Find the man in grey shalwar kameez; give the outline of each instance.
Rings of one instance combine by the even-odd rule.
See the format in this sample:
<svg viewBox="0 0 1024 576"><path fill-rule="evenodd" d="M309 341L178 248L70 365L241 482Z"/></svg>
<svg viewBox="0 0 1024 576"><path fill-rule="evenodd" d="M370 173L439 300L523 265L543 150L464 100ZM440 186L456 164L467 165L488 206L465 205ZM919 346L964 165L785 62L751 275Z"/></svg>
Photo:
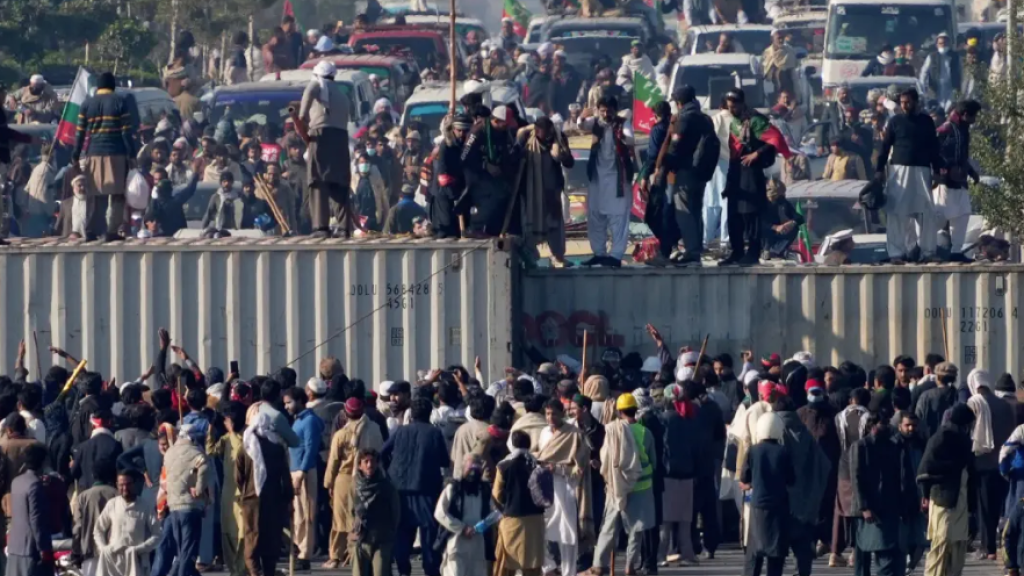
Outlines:
<svg viewBox="0 0 1024 576"><path fill-rule="evenodd" d="M916 89L910 87L900 95L900 106L903 112L893 117L885 127L882 148L878 158L876 178L886 179L886 165L891 164L888 171L886 188L887 236L887 250L890 258L895 264L914 258L914 253L919 250L921 259L926 261L935 259L937 239L936 217L932 196L932 174L944 166L939 150L935 124L930 116L919 111L919 95Z"/></svg>
<svg viewBox="0 0 1024 576"><path fill-rule="evenodd" d="M326 60L317 64L313 71L313 77L303 94L299 115L306 124L309 136L309 157L308 168L309 202L314 236L328 237L330 224L329 199L338 204L336 218L340 233L351 238L353 218L349 203L351 179L348 130L350 103L348 96L334 80L335 66Z"/></svg>

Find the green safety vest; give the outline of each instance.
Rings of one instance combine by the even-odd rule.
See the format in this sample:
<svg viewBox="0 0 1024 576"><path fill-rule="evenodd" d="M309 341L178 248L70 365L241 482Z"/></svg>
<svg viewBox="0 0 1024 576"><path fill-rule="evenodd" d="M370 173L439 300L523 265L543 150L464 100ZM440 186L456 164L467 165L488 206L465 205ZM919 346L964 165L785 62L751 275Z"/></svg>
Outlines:
<svg viewBox="0 0 1024 576"><path fill-rule="evenodd" d="M636 441L642 467L642 474L632 489L631 493L642 492L640 491L652 489L652 483L653 469L645 448L644 441L648 430L641 423L632 423L630 427Z"/></svg>

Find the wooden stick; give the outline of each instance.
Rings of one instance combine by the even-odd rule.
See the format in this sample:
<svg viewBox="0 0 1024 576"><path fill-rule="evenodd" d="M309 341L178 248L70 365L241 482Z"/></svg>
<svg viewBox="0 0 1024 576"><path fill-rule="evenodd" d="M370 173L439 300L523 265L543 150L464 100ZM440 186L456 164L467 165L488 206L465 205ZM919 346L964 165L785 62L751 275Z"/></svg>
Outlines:
<svg viewBox="0 0 1024 576"><path fill-rule="evenodd" d="M42 368L41 358L37 335L36 330L33 330L33 336L37 366L38 373L37 376L39 381L42 382L43 377Z"/></svg>
<svg viewBox="0 0 1024 576"><path fill-rule="evenodd" d="M256 174L254 180L260 192L265 198L273 213L278 222L283 234L288 234L291 230L280 209L273 196L272 190L268 183L258 174Z"/></svg>
<svg viewBox="0 0 1024 576"><path fill-rule="evenodd" d="M76 367L67 381L60 394L59 393L58 399L68 392L73 385L77 377L85 367L87 365L87 361L83 359L79 363Z"/></svg>
<svg viewBox="0 0 1024 576"><path fill-rule="evenodd" d="M587 358L588 342L588 331L584 329L583 338L583 343L582 362L580 374L579 378L581 382L585 381L586 375Z"/></svg>
<svg viewBox="0 0 1024 576"><path fill-rule="evenodd" d="M942 307L940 316L942 325L942 332L945 356L946 362L951 362L947 331L946 313L946 309Z"/></svg>
<svg viewBox="0 0 1024 576"><path fill-rule="evenodd" d="M705 356L706 348L710 334L707 334L704 339L701 346L697 362L698 362L698 367L701 361L701 359Z"/></svg>

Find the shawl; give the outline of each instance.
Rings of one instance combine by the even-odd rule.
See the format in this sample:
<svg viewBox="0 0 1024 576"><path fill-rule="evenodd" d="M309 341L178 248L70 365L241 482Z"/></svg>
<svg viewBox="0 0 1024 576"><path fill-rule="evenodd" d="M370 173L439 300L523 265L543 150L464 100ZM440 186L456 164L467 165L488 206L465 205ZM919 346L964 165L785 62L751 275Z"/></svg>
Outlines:
<svg viewBox="0 0 1024 576"><path fill-rule="evenodd" d="M729 127L730 134L729 145L733 158L738 158L746 152L746 147L751 139L756 139L774 147L776 151L788 160L793 155L780 131L764 115L747 113L742 117L733 117Z"/></svg>
<svg viewBox="0 0 1024 576"><path fill-rule="evenodd" d="M459 427L454 437L451 449L452 466L451 467L453 479L461 479L463 471L460 463L464 462L467 455L472 454L484 456L484 448L490 443L489 425L485 422L473 420L468 409L466 412L467 422Z"/></svg>
<svg viewBox="0 0 1024 576"><path fill-rule="evenodd" d="M601 467L600 472L606 483L608 497L617 512L626 511L627 499L629 494L643 473L636 441L628 422L620 419L605 426L606 438L600 454Z"/></svg>
<svg viewBox="0 0 1024 576"><path fill-rule="evenodd" d="M602 403L601 424L606 425L615 419L616 411L615 400L610 393L610 385L608 381L604 376L598 375L591 375L585 382L583 388L583 395L591 399L595 404Z"/></svg>
<svg viewBox="0 0 1024 576"><path fill-rule="evenodd" d="M22 208L33 215L41 215L51 212L52 196L50 189L54 181L55 171L51 162L41 162L32 169L28 182L25 186L26 200L30 199L35 202L25 202Z"/></svg>
<svg viewBox="0 0 1024 576"><path fill-rule="evenodd" d="M352 435L354 442L354 447L357 453L362 450L379 450L383 447L383 442L380 430L364 413L358 420L350 421L353 428Z"/></svg>
<svg viewBox="0 0 1024 576"><path fill-rule="evenodd" d="M952 497L952 502L938 502L942 507L951 508L955 506L963 471L972 464L971 439L951 424L945 424L928 441L918 469L917 482L923 487L925 497L935 499L935 495L930 491L933 486L943 486Z"/></svg>
<svg viewBox="0 0 1024 576"><path fill-rule="evenodd" d="M795 52L790 48L786 46L779 48L774 46L770 46L763 51L762 57L763 67L765 78L769 78L770 74L775 70L781 71L794 69L797 65L797 60Z"/></svg>
<svg viewBox="0 0 1024 576"><path fill-rule="evenodd" d="M357 523L356 533L360 538L366 533L364 529L369 520L367 516L370 509L380 494L387 481L382 466L379 462L374 472L369 478L356 468L355 481L355 501L354 516Z"/></svg>
<svg viewBox="0 0 1024 576"><path fill-rule="evenodd" d="M845 454L849 447L841 444L845 444L847 426L846 417L850 411L855 411L862 412L861 418L859 424L859 434L862 439L864 436L869 410L865 407L857 405L849 405L840 412L835 418L838 436L840 440L842 450Z"/></svg>
<svg viewBox="0 0 1024 576"><path fill-rule="evenodd" d="M259 413L254 423L246 429L243 435L243 445L248 456L252 459L254 473L256 493L258 497L267 479L267 471L259 440L261 438L278 444L282 441L274 430L271 418L267 413Z"/></svg>
<svg viewBox="0 0 1024 576"><path fill-rule="evenodd" d="M562 169L557 159L550 158L552 145L546 145L537 138L533 125L520 129L518 136L520 140L525 139L525 152L523 163L525 170L525 194L522 208L524 212L524 237L539 241L547 237L548 221L548 202L545 196L546 190L556 188L556 183L545 182L546 163L555 162L557 171ZM563 142L556 130L555 139L562 149L567 149L567 143Z"/></svg>
<svg viewBox="0 0 1024 576"><path fill-rule="evenodd" d="M541 432L548 426L544 415L539 413L527 413L515 421L510 430L510 437L508 443L508 448L511 452L514 448L511 444L511 433L517 431L522 431L529 435L530 439L530 449L531 453L536 454L539 450L539 440Z"/></svg>
<svg viewBox="0 0 1024 576"><path fill-rule="evenodd" d="M566 422L554 433L549 441L537 454L537 461L556 466L562 475L572 480L575 486L575 493L578 505L578 518L581 528L581 534L594 534L594 524L590 472L590 450L585 436L579 428Z"/></svg>
<svg viewBox="0 0 1024 576"><path fill-rule="evenodd" d="M967 381L971 396L966 403L975 415L974 429L972 434L973 444L972 448L975 455L980 455L988 453L995 449L990 406L980 392L981 387L992 389L991 377L987 371L975 368L969 373Z"/></svg>

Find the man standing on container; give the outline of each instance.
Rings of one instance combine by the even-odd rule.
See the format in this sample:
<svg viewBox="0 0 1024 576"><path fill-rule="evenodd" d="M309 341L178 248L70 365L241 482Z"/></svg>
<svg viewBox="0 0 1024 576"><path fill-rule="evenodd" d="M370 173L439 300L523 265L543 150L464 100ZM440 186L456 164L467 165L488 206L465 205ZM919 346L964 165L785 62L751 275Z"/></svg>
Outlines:
<svg viewBox="0 0 1024 576"><path fill-rule="evenodd" d="M83 171L88 176L89 186L87 205L87 239L94 239L105 234L108 241L122 237L126 208L125 196L127 173L135 164L134 122L127 102L122 96L115 93L116 79L112 73L106 72L99 77L96 93L85 100L79 111L76 143L72 155L72 163L79 166L83 153L85 157L81 164Z"/></svg>
<svg viewBox="0 0 1024 576"><path fill-rule="evenodd" d="M917 253L923 261L934 261L936 249L936 232L934 208L931 193L932 173L945 167L941 156L934 122L930 116L919 111L919 95L916 89L910 87L900 95L900 105L903 112L891 118L885 129L876 171L876 179L887 179L886 187L888 220L887 225L887 252L893 264L900 264L917 259ZM886 168L891 159L891 166L886 175Z"/></svg>
<svg viewBox="0 0 1024 576"><path fill-rule="evenodd" d="M329 199L338 203L337 221L339 235L351 238L353 218L350 210L349 191L351 180L348 131L350 100L344 91L334 81L335 67L331 62L323 60L313 69L313 77L303 93L299 115L309 132L308 165L308 180L313 236L323 238L330 236L330 226Z"/></svg>
<svg viewBox="0 0 1024 576"><path fill-rule="evenodd" d="M940 212L940 225L948 220L950 227L950 260L956 262L967 262L971 261L962 253L964 246L971 209L970 197L968 189L968 177L979 182L979 176L970 163L970 127L974 124L981 109L981 104L974 100L966 100L957 104L956 109L950 114L946 123L939 127L938 132L941 154L946 167L940 172L940 182L933 192L936 207Z"/></svg>

